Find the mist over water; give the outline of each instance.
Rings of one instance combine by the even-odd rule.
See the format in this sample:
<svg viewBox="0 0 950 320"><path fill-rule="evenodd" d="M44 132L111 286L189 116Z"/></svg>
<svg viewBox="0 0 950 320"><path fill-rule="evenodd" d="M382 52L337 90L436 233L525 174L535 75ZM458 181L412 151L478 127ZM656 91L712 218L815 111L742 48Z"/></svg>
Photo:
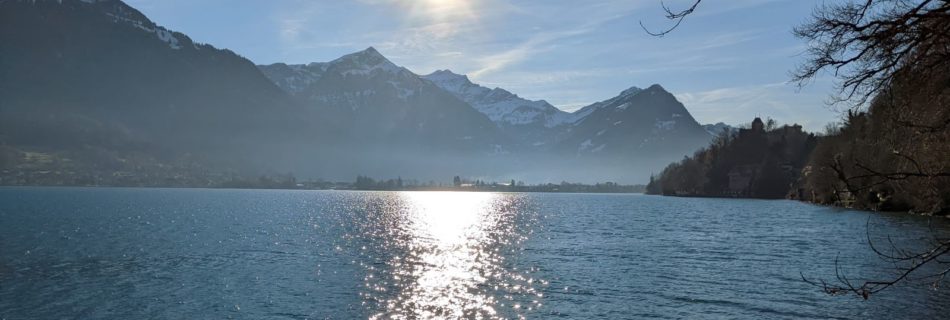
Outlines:
<svg viewBox="0 0 950 320"><path fill-rule="evenodd" d="M718 199L689 199L631 195L426 192L344 192L158 189L0 188L0 318L215 318L292 319L539 318L596 319L645 318L934 318L947 312L948 291L913 282L884 292L867 302L851 297L829 297L801 281L800 274L827 279L834 278L834 261L837 256L843 271L854 278L891 276L893 269L872 253L866 244L865 225L870 221L873 239L891 235L899 245L922 246L933 229L946 234L947 222L902 215L875 214L818 207L795 202Z"/></svg>

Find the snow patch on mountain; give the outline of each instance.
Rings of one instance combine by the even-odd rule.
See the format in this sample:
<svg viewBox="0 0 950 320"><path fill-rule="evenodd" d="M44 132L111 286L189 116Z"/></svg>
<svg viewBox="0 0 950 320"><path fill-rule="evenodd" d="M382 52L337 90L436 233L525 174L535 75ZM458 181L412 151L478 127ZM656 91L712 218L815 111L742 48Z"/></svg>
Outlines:
<svg viewBox="0 0 950 320"><path fill-rule="evenodd" d="M575 118L572 114L561 110L543 100L534 101L525 99L504 89L498 88L490 89L471 82L467 76L458 74L448 70L439 70L422 77L437 86L451 93L460 99L468 103L495 123L505 125L529 125L537 123L549 128L572 122Z"/></svg>
<svg viewBox="0 0 950 320"><path fill-rule="evenodd" d="M619 96L624 97L638 94L644 90L640 88L635 86L627 89L621 92Z"/></svg>
<svg viewBox="0 0 950 320"><path fill-rule="evenodd" d="M164 42L168 43L169 47L175 50L181 49L178 39L173 36L172 33L163 28L156 28L155 32L160 40Z"/></svg>

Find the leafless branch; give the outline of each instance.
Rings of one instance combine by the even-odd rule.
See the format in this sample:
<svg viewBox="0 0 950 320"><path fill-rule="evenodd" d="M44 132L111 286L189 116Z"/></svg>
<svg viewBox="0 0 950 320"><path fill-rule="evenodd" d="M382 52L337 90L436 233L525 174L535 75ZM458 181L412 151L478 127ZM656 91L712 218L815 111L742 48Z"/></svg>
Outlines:
<svg viewBox="0 0 950 320"><path fill-rule="evenodd" d="M810 44L805 54L810 57L791 75L802 87L824 70L830 71L838 81L838 95L833 99L832 103L849 102L854 106L862 106L883 89L888 87L899 70L907 67L925 71L948 63L946 45L950 35L950 0L866 0L858 2L850 1L826 5L814 10L811 21L795 29L794 34ZM915 59L924 55L931 59Z"/></svg>
<svg viewBox="0 0 950 320"><path fill-rule="evenodd" d="M669 28L659 32L655 32L651 31L640 21L640 26L644 31L652 36L662 37L669 33L675 29L681 24L685 17L693 13L702 0L696 0L691 6L686 9L679 11L675 12L671 9L663 2L661 2L661 6L665 12L665 17L670 20L674 21L674 24Z"/></svg>

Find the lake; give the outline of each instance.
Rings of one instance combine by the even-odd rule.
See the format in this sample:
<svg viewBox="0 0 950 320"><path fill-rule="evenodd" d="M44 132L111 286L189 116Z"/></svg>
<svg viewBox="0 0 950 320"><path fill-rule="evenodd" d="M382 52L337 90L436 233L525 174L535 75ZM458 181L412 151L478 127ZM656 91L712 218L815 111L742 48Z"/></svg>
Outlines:
<svg viewBox="0 0 950 320"><path fill-rule="evenodd" d="M423 192L382 192L88 188L0 188L0 319L222 319L423 319L432 318L537 319L739 318L752 319L813 318L863 319L868 318L940 318L950 312L950 290L913 282L884 291L866 301L854 296L831 297L802 281L801 275L833 281L836 257L843 273L855 279L893 277L894 268L871 252L866 239L892 238L898 245L922 249L932 233L950 234L946 219L840 210L790 201L678 198L638 195Z"/></svg>

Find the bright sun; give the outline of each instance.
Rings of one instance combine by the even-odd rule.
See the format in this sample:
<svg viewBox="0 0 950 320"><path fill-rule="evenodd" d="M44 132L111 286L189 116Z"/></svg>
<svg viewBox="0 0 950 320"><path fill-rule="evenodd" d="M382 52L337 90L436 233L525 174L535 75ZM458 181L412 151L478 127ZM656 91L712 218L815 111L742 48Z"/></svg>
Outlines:
<svg viewBox="0 0 950 320"><path fill-rule="evenodd" d="M418 14L426 16L432 22L446 22L450 20L465 20L474 18L474 13L471 6L471 0L425 0L421 1L413 1L418 4L414 10Z"/></svg>
<svg viewBox="0 0 950 320"><path fill-rule="evenodd" d="M477 3L484 0L388 0L387 2L393 3L406 12L406 22L410 30L418 35L422 35L429 38L436 39L449 38L458 34L460 30L478 25L478 15L476 11Z"/></svg>

